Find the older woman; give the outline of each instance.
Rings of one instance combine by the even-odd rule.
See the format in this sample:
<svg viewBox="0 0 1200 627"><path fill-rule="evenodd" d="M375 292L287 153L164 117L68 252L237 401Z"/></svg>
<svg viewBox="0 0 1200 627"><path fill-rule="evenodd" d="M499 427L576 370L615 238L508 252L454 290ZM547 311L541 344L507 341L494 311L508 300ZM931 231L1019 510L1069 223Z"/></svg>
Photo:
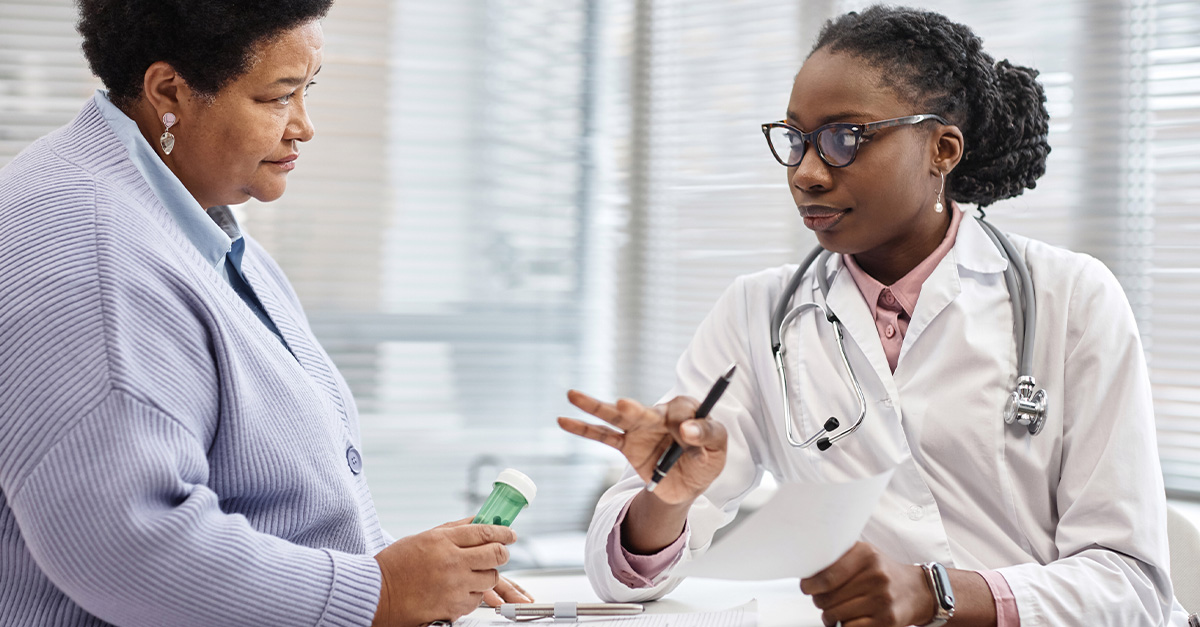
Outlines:
<svg viewBox="0 0 1200 627"><path fill-rule="evenodd" d="M365 478L356 408L347 385L311 332L289 281L263 249L239 230L227 204L280 198L305 142L314 135L304 99L322 65L323 41L320 23L332 0L82 0L80 28L88 61L105 85L69 125L35 142L0 173L0 500L0 623L27 625L408 625L461 616L486 599L529 600L496 573L515 537L506 527L453 523L394 542L381 529Z"/></svg>

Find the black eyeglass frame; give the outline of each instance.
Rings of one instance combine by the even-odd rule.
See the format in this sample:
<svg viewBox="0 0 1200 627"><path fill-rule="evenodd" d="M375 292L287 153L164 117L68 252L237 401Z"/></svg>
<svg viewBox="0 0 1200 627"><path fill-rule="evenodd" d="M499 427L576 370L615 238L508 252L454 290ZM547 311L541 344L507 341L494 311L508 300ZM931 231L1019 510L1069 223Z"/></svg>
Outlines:
<svg viewBox="0 0 1200 627"><path fill-rule="evenodd" d="M797 167L807 153L808 145L814 146L820 159L829 167L842 168L849 166L855 161L864 133L890 127L914 125L930 120L934 120L944 125L952 125L946 119L936 114L918 114L863 124L837 122L823 125L806 134L785 120L762 124L761 127L773 157L784 167ZM831 129L847 129L851 131L855 139L850 159L843 165L832 164L816 139L819 133ZM800 154L800 158L793 164L788 164L780 157L771 141L770 133L772 128L785 128L798 134L804 147Z"/></svg>

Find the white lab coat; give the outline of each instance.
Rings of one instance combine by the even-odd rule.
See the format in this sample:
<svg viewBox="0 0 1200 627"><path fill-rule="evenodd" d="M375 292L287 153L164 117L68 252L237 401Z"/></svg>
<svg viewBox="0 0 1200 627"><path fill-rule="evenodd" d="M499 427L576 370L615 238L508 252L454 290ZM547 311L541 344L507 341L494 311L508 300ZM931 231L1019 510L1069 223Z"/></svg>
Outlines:
<svg viewBox="0 0 1200 627"><path fill-rule="evenodd" d="M867 416L860 430L825 451L792 448L786 441L780 391L770 345L770 313L796 266L775 268L739 278L720 298L678 363L676 385L667 395L703 396L714 379L733 361L741 367L711 415L728 427L727 466L689 513L689 536L681 561L694 558L708 547L715 531L732 520L742 500L768 471L780 481L837 481L868 476L896 464L896 472L861 537L901 562L939 561L953 568L999 570L1012 587L1023 627L1184 626L1187 619L1173 597L1169 571L1164 490L1158 458L1150 385L1141 344L1129 304L1113 275L1096 259L1012 235L1030 269L1037 297L1035 376L1050 398L1044 431L1032 438L1025 427L1004 424L1001 411L1017 377L1012 309L1002 273L1007 263L974 219L963 219L954 247L924 283L893 375L889 368L869 307L837 255L824 268L833 279L827 302L845 324L847 354L867 397ZM806 311L785 331L793 410L802 433L813 434L829 415L848 425L859 411L827 321ZM597 594L608 600L635 601L661 597L680 582L667 570L651 588L630 589L617 580L609 568L604 546L620 511L644 484L630 472L601 498L588 533L586 569ZM822 300L813 269L792 302Z"/></svg>

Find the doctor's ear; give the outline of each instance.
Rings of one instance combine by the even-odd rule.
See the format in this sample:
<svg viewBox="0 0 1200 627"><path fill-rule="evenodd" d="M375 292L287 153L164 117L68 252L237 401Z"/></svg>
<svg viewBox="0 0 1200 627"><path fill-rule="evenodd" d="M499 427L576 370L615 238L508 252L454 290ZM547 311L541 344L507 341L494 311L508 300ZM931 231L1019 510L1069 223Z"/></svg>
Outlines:
<svg viewBox="0 0 1200 627"><path fill-rule="evenodd" d="M948 173L955 168L963 156L965 148L964 138L961 130L956 125L944 125L935 130L931 137L932 166L936 171Z"/></svg>

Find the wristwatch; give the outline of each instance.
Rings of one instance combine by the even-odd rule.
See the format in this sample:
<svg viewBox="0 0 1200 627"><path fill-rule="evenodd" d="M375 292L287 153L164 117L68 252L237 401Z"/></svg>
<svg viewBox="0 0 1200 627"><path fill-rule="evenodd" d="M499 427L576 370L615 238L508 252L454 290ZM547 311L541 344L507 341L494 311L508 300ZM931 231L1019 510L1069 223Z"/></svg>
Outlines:
<svg viewBox="0 0 1200 627"><path fill-rule="evenodd" d="M934 619L924 627L941 627L955 614L955 600L948 574L944 566L936 562L930 562L920 565L926 577L927 582L933 594L935 601Z"/></svg>

